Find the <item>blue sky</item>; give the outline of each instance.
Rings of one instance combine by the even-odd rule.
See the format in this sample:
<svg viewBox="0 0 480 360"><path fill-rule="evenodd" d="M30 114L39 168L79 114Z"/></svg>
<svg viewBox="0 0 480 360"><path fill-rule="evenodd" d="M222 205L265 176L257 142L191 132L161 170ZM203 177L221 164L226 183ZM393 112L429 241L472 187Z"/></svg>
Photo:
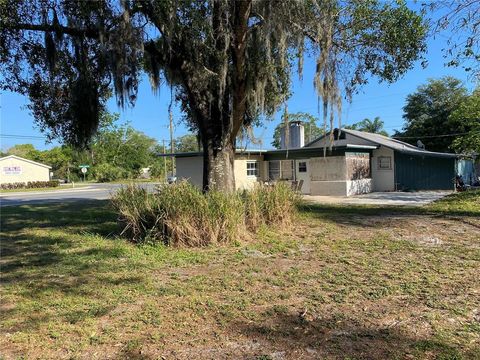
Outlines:
<svg viewBox="0 0 480 360"><path fill-rule="evenodd" d="M403 124L402 114L406 96L415 91L418 86L425 83L429 78L438 78L448 75L454 76L462 80L469 90L474 89L474 84L465 72L460 68L451 68L443 66L445 61L442 55L442 48L446 46L446 39L443 35L429 39L427 57L428 65L425 69L418 63L398 81L392 84L380 83L374 78L355 95L351 103L343 103L342 124L349 124L368 118L379 116L385 123L385 128L390 134L396 129L401 129ZM157 96L153 95L147 78L144 78L140 86L137 103L134 108L118 109L114 98L108 102L109 111L120 113L121 121L130 121L133 127L160 141L169 138L168 125L168 104L170 97L170 89L163 87ZM28 103L28 99L18 94L3 92L0 99L0 133L36 137L27 139L23 138L1 138L1 149L4 150L16 144L31 143L40 149L47 149L59 144L56 142L46 144L42 134L35 125L33 119L25 107ZM303 81L299 81L297 76L293 75L292 97L288 101L289 112L308 112L318 117L317 98L313 86L314 59L306 59L304 70ZM281 113L277 113L273 121L266 122L262 128L255 129L255 136L262 139L264 148L270 148L273 130L280 120ZM187 129L180 122L181 115L177 107L173 115L176 121L175 132L175 137L181 136L187 133Z"/></svg>

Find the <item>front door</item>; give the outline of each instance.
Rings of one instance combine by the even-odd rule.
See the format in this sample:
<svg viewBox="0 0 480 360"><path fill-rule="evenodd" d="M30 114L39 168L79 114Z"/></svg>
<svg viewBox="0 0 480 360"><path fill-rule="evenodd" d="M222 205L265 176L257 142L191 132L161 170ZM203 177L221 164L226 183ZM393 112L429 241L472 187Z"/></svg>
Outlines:
<svg viewBox="0 0 480 360"><path fill-rule="evenodd" d="M310 194L310 167L309 160L307 159L298 159L300 160L296 160L296 179L299 183L302 179L303 180L303 184L301 190L302 194Z"/></svg>

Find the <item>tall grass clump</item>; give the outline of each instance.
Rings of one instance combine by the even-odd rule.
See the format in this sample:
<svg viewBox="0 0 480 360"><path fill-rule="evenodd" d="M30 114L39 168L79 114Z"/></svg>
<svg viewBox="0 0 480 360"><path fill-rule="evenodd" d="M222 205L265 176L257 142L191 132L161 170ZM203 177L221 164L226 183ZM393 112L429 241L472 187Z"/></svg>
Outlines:
<svg viewBox="0 0 480 360"><path fill-rule="evenodd" d="M227 243L235 240L244 231L244 217L243 208L240 196L215 192L211 192L205 195L195 187L186 182L182 182L174 185L161 187L154 193L149 193L144 189L134 185L130 185L119 190L112 199L113 204L119 215L119 220L124 228L122 233L135 242L162 242L168 245L187 246L204 246L217 243Z"/></svg>
<svg viewBox="0 0 480 360"><path fill-rule="evenodd" d="M258 184L251 190L245 190L242 195L246 211L245 218L246 224L249 230L254 232L262 225L274 225L277 227L288 227L292 225L301 197L299 193L292 191L291 187L286 182L279 182L273 186L269 186Z"/></svg>
<svg viewBox="0 0 480 360"><path fill-rule="evenodd" d="M296 206L299 196L293 192L285 185L279 185L271 187L259 186L250 191L227 193L212 191L204 194L199 189L187 182L182 182L177 184L160 187L155 192L151 193L136 185L130 185L119 190L112 199L113 205L119 215L119 221L123 228L122 234L137 243L152 242L161 242L167 245L192 247L235 242L249 237L248 235L255 232L261 224L286 226L291 224L296 212Z"/></svg>

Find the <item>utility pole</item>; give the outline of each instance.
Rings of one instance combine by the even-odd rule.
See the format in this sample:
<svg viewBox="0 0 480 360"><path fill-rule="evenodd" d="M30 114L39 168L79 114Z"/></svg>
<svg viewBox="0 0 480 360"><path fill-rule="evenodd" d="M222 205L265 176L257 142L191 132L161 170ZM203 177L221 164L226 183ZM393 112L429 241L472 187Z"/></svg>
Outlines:
<svg viewBox="0 0 480 360"><path fill-rule="evenodd" d="M167 157L165 156L163 157L164 163L164 170L165 184L167 181ZM165 139L163 139L163 152L164 156L166 154L166 150Z"/></svg>
<svg viewBox="0 0 480 360"><path fill-rule="evenodd" d="M171 176L174 176L175 164L175 160L173 155L174 153L174 147L173 128L173 115L172 111L173 97L173 91L171 87L171 97L169 107L169 117L170 137L170 144L172 157L171 160L172 161L171 166L172 164L171 172Z"/></svg>
<svg viewBox="0 0 480 360"><path fill-rule="evenodd" d="M170 143L171 147L170 151L172 155L172 161L171 165L172 165L171 171L171 175L174 176L175 163L173 155L174 153L174 147L173 128L173 116L170 108L169 121L170 119Z"/></svg>

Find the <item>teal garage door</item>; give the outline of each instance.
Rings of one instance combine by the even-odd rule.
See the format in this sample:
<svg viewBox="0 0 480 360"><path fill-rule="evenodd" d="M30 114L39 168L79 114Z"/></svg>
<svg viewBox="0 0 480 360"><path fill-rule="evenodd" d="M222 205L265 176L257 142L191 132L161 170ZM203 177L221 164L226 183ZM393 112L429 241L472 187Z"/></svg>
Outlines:
<svg viewBox="0 0 480 360"><path fill-rule="evenodd" d="M395 152L395 181L397 190L454 190L455 165L455 158L451 158L424 156L416 156Z"/></svg>

